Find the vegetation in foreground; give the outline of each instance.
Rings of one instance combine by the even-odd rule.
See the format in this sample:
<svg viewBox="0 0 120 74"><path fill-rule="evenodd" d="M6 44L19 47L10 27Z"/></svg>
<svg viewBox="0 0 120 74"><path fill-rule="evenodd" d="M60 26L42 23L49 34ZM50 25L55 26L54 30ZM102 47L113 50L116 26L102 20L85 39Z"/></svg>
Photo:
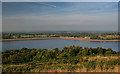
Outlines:
<svg viewBox="0 0 120 74"><path fill-rule="evenodd" d="M74 44L73 46L67 47L65 47L61 50L60 50L57 48L51 49L53 50L47 49L31 49L23 48L19 50L7 50L3 52L2 51L2 55L3 69L2 67L3 72L118 72L118 66L120 63L120 59L118 59L118 55L120 52L113 51L113 50L109 48L107 49L101 48L103 47L92 48L84 47L84 48L77 46L75 48Z"/></svg>

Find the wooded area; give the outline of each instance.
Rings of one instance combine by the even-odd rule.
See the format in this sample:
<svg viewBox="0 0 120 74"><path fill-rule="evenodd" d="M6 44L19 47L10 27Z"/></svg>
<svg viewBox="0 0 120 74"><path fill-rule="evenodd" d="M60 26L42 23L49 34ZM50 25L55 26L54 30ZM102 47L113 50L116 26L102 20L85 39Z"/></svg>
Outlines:
<svg viewBox="0 0 120 74"><path fill-rule="evenodd" d="M3 66L3 72L36 72L47 71L45 72L52 71L71 71L75 71L79 69L81 69L78 71L85 71L89 72L90 71L111 72L112 70L116 72L116 69L115 69L120 63L120 59L118 59L118 55L120 52L113 51L113 50L109 48L107 49L101 48L103 47L91 48L86 47L82 48L83 47L72 45L74 46L66 47L65 47L61 50L57 48L51 49L33 49L23 48L19 50L7 50L1 53L4 55L2 56ZM96 70L97 68L101 70Z"/></svg>

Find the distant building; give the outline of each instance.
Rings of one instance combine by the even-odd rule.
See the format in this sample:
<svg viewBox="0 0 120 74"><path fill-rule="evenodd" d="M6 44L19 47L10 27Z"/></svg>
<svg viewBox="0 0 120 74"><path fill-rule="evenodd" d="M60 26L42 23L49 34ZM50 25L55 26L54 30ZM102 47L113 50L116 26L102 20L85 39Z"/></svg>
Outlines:
<svg viewBox="0 0 120 74"><path fill-rule="evenodd" d="M90 39L90 37L89 37L85 37L83 38Z"/></svg>

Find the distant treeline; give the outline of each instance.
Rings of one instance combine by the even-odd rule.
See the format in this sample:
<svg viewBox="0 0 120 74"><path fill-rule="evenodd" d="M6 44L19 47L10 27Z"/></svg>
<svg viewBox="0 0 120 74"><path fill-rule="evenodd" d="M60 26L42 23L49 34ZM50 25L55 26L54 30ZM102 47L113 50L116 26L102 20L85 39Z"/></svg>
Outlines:
<svg viewBox="0 0 120 74"><path fill-rule="evenodd" d="M27 32L29 33L3 33L2 38L5 39L13 39L24 38L28 38L43 37L62 37L60 36L65 37L82 37L82 38L86 37L90 37L90 39L100 39L105 40L103 39L111 40L116 39L120 39L119 34L120 36L120 33L116 32L103 32L105 33L101 32L47 32L43 33L45 32L41 33L37 32L39 33L33 33Z"/></svg>
<svg viewBox="0 0 120 74"><path fill-rule="evenodd" d="M65 47L61 50L57 48L51 49L53 50L47 49L33 49L23 48L19 50L7 50L3 52L2 51L2 56L3 68L2 66L3 72L42 72L46 71L46 72L50 71L54 72L55 71L65 71L63 70L71 71L75 71L79 69L79 71L84 72L89 71L91 70L95 72L98 71L104 71L104 72L108 71L108 72L113 70L114 71L116 72L116 69L114 68L118 67L119 64L120 66L120 60L117 58L116 57L118 57L118 53L120 53L120 52L112 51L114 50L110 49L111 48L105 49L101 47L94 48L90 48L86 47L84 48L77 46L75 48L74 44L73 46L67 47ZM95 58L98 56L100 56L99 58ZM115 58L111 58L111 57L115 57Z"/></svg>

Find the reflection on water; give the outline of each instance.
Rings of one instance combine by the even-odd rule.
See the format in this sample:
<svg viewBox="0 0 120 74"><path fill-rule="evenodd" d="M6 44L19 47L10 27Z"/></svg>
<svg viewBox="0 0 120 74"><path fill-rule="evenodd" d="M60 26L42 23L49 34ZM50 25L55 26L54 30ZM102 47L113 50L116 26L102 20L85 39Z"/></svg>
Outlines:
<svg viewBox="0 0 120 74"><path fill-rule="evenodd" d="M96 47L111 48L116 51L118 51L118 43L120 43L120 42L115 41L107 42L92 41L86 41L74 40L60 39L47 39L45 40L30 40L16 41L3 42L3 46L2 44L3 48L2 46L3 52L5 50L20 49L25 47L26 48L33 48L40 49L38 48L45 49L50 49L57 48L61 49L65 46L69 46L73 45L77 46L78 45L84 47L91 47L95 48Z"/></svg>

